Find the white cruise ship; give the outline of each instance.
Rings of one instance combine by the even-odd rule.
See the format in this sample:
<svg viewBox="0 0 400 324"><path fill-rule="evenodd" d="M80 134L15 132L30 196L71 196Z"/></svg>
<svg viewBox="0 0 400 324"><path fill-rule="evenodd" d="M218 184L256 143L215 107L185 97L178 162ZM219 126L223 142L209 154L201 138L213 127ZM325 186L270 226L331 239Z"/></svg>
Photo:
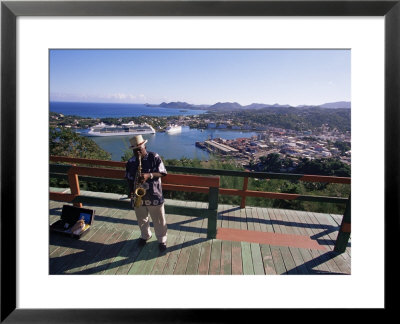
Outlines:
<svg viewBox="0 0 400 324"><path fill-rule="evenodd" d="M169 125L166 129L165 131L168 133L175 133L180 132L182 131L182 127L177 125Z"/></svg>
<svg viewBox="0 0 400 324"><path fill-rule="evenodd" d="M126 124L122 124L121 126L113 125L107 125L102 122L91 128L87 134L89 136L117 136L147 134L154 134L155 132L154 128L150 125L146 123L140 124L136 124L132 121Z"/></svg>

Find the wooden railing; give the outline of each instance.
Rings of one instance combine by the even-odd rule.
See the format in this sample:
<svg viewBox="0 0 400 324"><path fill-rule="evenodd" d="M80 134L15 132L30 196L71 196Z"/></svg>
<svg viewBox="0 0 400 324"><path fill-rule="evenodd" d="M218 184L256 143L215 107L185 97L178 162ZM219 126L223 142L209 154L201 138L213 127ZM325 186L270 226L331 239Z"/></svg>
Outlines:
<svg viewBox="0 0 400 324"><path fill-rule="evenodd" d="M209 207L204 215L204 210L198 210L197 208L171 207L166 206L166 212L198 216L205 216L209 218L208 237L215 237L216 231L216 211L218 207L218 195L232 195L241 197L241 209L246 206L246 197L259 197L263 198L308 201L330 203L341 203L346 204L345 211L335 247L336 252L343 252L347 245L351 231L351 221L350 198L305 195L248 190L248 178L294 180L312 182L351 184L351 178L341 177L278 173L254 172L194 168L173 166L167 166L168 172L178 172L186 174L169 174L163 178L163 190L199 192L209 194ZM80 195L78 175L81 180L106 183L125 184L125 162L86 159L55 156L50 156L50 162L72 163L71 165L55 164L50 164L50 177L63 177L67 175L71 191L71 194L50 193L50 199L71 202L79 206L83 203L105 203L109 206L127 208L127 202L107 201L103 198L95 197L85 197ZM219 176L234 176L243 178L243 185L242 189L219 188L219 177L212 177L208 175ZM188 173L195 174L207 174L207 177L188 175ZM78 166L74 164L82 164L91 166ZM112 168L101 168L97 166L106 166Z"/></svg>

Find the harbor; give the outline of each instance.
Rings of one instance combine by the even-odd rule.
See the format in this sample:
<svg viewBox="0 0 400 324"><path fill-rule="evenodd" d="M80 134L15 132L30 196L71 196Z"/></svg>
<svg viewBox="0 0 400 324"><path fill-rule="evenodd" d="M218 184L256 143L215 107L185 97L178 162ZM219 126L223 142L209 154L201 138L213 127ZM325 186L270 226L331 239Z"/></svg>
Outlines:
<svg viewBox="0 0 400 324"><path fill-rule="evenodd" d="M111 154L111 159L119 162L129 149L129 137L137 133L143 134L148 141L148 148L158 153L165 159L196 159L204 161L211 159L213 154L233 160L237 165L244 166L250 163L258 163L260 159L271 154L277 154L284 158L288 157L296 163L300 158L315 159L334 158L347 165L351 165L351 132L343 130L324 124L312 130L308 129L289 129L256 124L239 124L228 118L220 119L216 122L198 115L186 116L170 116L163 118L144 116L133 122L130 118L104 119L107 124L99 119L81 119L53 114L50 118L50 125L68 128L84 136L89 136L104 150Z"/></svg>
<svg viewBox="0 0 400 324"><path fill-rule="evenodd" d="M204 141L216 138L222 138L235 139L239 137L251 137L256 135L256 132L231 130L199 129L193 129L186 126L182 126L180 131L171 133L167 132L157 132L154 134L144 134L143 137L148 141L147 146L150 151L154 151L161 155L165 159L177 159L184 158L206 160L210 160L210 152L202 149L195 144L199 141ZM103 149L112 154L112 161L120 161L122 156L126 150L129 150L129 139L132 135L123 136L107 136L101 137L93 136L89 137ZM87 130L75 130L83 136L86 136Z"/></svg>

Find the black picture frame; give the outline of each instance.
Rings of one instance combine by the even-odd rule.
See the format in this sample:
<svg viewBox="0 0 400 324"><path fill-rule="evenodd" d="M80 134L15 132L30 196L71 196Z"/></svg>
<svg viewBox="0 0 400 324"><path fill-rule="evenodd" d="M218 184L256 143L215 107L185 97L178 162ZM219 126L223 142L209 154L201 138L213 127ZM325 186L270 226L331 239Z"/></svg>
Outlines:
<svg viewBox="0 0 400 324"><path fill-rule="evenodd" d="M400 69L400 0L362 1L353 0L345 1L319 0L309 1L287 0L243 1L170 1L1 1L1 322L14 323L76 323L99 322L104 323L147 322L151 321L164 322L215 322L237 316L237 310L219 310L211 316L206 312L182 309L178 312L174 310L119 309L83 309L71 311L70 309L17 309L16 274L16 177L16 130L16 19L20 16L383 16L385 20L385 109L384 113L385 127L385 176L384 180L385 196L385 309L391 309L393 302L390 298L398 280L388 264L395 255L395 245L389 242L398 234L400 209L399 180L399 148Z"/></svg>

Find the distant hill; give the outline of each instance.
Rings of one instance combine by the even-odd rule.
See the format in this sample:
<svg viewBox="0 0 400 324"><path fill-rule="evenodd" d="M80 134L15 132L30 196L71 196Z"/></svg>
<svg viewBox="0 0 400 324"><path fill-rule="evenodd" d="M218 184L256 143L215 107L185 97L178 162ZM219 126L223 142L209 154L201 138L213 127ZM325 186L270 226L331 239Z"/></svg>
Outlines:
<svg viewBox="0 0 400 324"><path fill-rule="evenodd" d="M250 109L259 109L266 108L268 105L260 103L252 103L252 104L245 106L243 106L243 108Z"/></svg>
<svg viewBox="0 0 400 324"><path fill-rule="evenodd" d="M163 102L159 105L147 105L150 106L154 106L168 108L174 108L193 109L206 109L210 106L206 105L196 105L190 104L186 102L173 102L165 103L167 102Z"/></svg>
<svg viewBox="0 0 400 324"><path fill-rule="evenodd" d="M275 103L277 104L270 105L266 105L267 108L272 108L270 107L275 108L286 108L293 107L293 106L285 104L286 105L282 105Z"/></svg>
<svg viewBox="0 0 400 324"><path fill-rule="evenodd" d="M212 111L231 110L253 109L274 108L286 108L291 107L290 105L286 105L272 104L274 105L269 104L257 103L253 103L249 105L243 106L236 102L230 103L232 102L225 102L223 103L219 102L209 107L208 106L208 110Z"/></svg>
<svg viewBox="0 0 400 324"><path fill-rule="evenodd" d="M169 103L163 102L159 105L162 107L169 108L191 108L194 106L186 102L171 102Z"/></svg>
<svg viewBox="0 0 400 324"><path fill-rule="evenodd" d="M322 105L321 105L318 107L325 108L351 108L351 102L341 101L338 102L326 103Z"/></svg>
<svg viewBox="0 0 400 324"><path fill-rule="evenodd" d="M230 112L221 111L214 114L228 114L229 118L239 121L244 124L256 124L281 128L299 130L312 130L317 128L324 124L328 125L332 129L336 128L340 131L350 131L351 127L351 109L323 108L317 106L307 107L267 107L259 109L248 109L234 110Z"/></svg>
<svg viewBox="0 0 400 324"><path fill-rule="evenodd" d="M238 103L236 102L232 103L228 102L224 102L224 103L219 102L207 108L210 110L234 110L242 108L242 106Z"/></svg>
<svg viewBox="0 0 400 324"><path fill-rule="evenodd" d="M196 105L190 104L186 102L168 102L170 103L163 102L159 105L146 105L153 106L169 108L197 109L205 109L211 111L221 111L244 110L253 109L276 108L330 108L328 109L346 108L351 109L351 102L343 101L338 101L340 102L335 102L318 105L300 105L295 107L287 104L281 105L277 103L273 104L253 103L249 105L243 106L236 102L218 102L212 105Z"/></svg>
<svg viewBox="0 0 400 324"><path fill-rule="evenodd" d="M276 103L276 104L271 105L271 104L253 103L252 104L244 106L242 106L243 108L248 109L256 109L269 108L273 107L274 108L278 108L280 107L285 108L292 107L289 105L281 105Z"/></svg>

